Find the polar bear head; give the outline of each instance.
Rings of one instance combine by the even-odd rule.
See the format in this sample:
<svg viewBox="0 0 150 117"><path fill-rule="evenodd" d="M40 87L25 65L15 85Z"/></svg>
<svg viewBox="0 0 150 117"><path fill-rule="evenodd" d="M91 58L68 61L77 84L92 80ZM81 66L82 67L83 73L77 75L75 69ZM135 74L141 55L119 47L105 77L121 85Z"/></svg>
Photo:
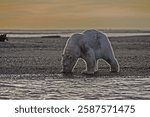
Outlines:
<svg viewBox="0 0 150 117"><path fill-rule="evenodd" d="M63 67L62 72L65 73L71 73L75 65L77 60L76 57L72 56L74 55L68 54L63 54L62 57L62 65Z"/></svg>

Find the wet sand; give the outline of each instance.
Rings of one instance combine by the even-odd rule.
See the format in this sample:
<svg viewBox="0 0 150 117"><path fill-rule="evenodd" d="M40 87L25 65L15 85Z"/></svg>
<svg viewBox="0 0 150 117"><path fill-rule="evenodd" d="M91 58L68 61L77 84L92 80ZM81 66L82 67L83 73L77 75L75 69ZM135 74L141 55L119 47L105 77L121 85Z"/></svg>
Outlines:
<svg viewBox="0 0 150 117"><path fill-rule="evenodd" d="M109 67L104 61L100 60L99 63L99 71L95 75L91 76L82 75L81 71L85 69L85 63L80 59L74 70L74 74L65 75L60 73L61 69L61 54L66 43L67 37L55 38L49 38L31 37L26 38L20 37L19 38L9 37L9 42L0 42L0 99L150 99L150 35L144 36L129 36L113 37L109 37L116 56L120 65L120 73L109 73Z"/></svg>

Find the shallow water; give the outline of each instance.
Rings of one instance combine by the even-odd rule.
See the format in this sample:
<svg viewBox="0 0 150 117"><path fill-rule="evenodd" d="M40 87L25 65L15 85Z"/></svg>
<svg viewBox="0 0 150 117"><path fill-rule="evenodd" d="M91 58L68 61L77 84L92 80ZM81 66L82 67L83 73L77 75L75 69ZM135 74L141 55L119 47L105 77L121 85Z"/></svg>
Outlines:
<svg viewBox="0 0 150 117"><path fill-rule="evenodd" d="M80 75L74 75L52 74L45 75L41 74L24 74L18 75L12 74L8 75L4 74L5 75L0 75L0 99L150 99L150 77L146 77L144 78L139 76L121 77L95 77Z"/></svg>

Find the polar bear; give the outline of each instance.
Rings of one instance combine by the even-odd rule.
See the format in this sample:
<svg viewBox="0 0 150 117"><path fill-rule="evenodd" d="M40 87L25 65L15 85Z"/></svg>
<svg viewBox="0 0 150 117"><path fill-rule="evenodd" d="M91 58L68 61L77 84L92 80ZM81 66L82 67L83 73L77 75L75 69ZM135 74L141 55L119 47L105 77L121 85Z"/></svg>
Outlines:
<svg viewBox="0 0 150 117"><path fill-rule="evenodd" d="M85 61L86 65L86 70L85 70L81 73L88 74L93 74L98 70L97 63L98 59L104 59L110 66L110 71L113 72L119 72L119 65L117 59L115 58L113 50L110 42L107 36L101 32L94 30L90 29L92 30L87 30L81 33L75 34L72 35L67 41L65 47L63 51L62 58L62 72L65 73L71 73L73 70L74 66L75 66L78 59L81 58Z"/></svg>

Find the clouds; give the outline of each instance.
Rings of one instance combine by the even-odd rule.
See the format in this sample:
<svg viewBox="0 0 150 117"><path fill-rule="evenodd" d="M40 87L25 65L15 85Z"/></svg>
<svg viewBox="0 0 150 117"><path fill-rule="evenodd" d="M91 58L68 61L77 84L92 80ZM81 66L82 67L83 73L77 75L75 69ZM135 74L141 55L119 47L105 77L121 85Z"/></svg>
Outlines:
<svg viewBox="0 0 150 117"><path fill-rule="evenodd" d="M150 4L149 0L110 0L112 1L106 0L33 0L2 0L0 6L0 27L3 28L11 27L20 28L71 28L76 27L74 28L95 27L111 27L145 27L149 27L150 25L149 21L150 19L150 13L149 15L150 8ZM134 20L136 20L136 24Z"/></svg>

